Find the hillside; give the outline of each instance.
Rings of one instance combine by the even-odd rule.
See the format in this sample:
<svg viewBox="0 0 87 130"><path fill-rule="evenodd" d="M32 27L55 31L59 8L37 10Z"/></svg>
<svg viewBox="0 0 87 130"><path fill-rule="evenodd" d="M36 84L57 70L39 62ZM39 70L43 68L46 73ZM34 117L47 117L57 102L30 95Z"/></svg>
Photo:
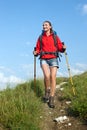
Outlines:
<svg viewBox="0 0 87 130"><path fill-rule="evenodd" d="M32 81L27 82L24 84L17 85L14 89L7 88L6 90L0 92L0 130L86 130L87 128L87 72L84 73L73 77L73 79L76 95L73 95L72 87L70 82L69 79L65 78L57 78L56 94L55 99L55 107L56 108L52 109L48 107L48 104L43 103L42 98L42 97L44 93L44 89L43 80L37 80L36 84L36 88L34 88L34 82Z"/></svg>
<svg viewBox="0 0 87 130"><path fill-rule="evenodd" d="M80 116L76 116L70 112L69 107L70 107L72 102L70 102L72 101L64 98L63 100L63 86L60 86L60 88L58 84L58 88L56 90L56 96L55 101L56 107L54 109L50 109L47 104L44 104L44 114L43 114L44 116L42 118L43 121L42 126L42 130L85 130L87 129L87 125L85 121L85 123L83 122L82 121L79 117ZM63 121L63 117L67 117L64 119Z"/></svg>

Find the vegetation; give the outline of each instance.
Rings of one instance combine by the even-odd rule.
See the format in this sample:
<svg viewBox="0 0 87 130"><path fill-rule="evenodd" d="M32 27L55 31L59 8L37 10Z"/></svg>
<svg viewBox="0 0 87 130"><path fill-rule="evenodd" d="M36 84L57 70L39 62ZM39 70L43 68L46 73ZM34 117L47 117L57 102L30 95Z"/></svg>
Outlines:
<svg viewBox="0 0 87 130"><path fill-rule="evenodd" d="M33 87L33 83L31 80L31 82L19 85L16 88L12 89L8 88L5 90L0 92L0 124L2 124L4 128L8 128L5 130L39 130L40 117L41 111L41 102L40 98L37 97L37 94L34 93ZM38 92L40 91L40 93L42 92L40 88L39 90L39 85L43 83L39 82L41 81L37 81Z"/></svg>
<svg viewBox="0 0 87 130"><path fill-rule="evenodd" d="M59 77L56 79L56 83L59 84L63 82L68 82L68 78L63 77Z"/></svg>
<svg viewBox="0 0 87 130"><path fill-rule="evenodd" d="M70 100L71 100L72 103L69 109L69 113L75 116L79 116L82 120L86 121L87 124L87 72L84 73L80 75L74 76L73 79L73 85L74 83L73 87L69 81L65 86L64 93L64 97ZM75 89L75 95L74 95L72 87L73 88Z"/></svg>
<svg viewBox="0 0 87 130"><path fill-rule="evenodd" d="M0 92L0 123L4 128L4 130L40 130L40 126L39 128L41 122L40 117L42 115L43 111L43 104L41 100L41 98L43 94L44 85L43 84L43 79L42 81L41 79L36 81L36 87L34 87L34 82L32 81L27 82L23 84L18 85L14 88L12 89L8 87L7 89ZM71 115L80 117L81 119L86 121L87 123L87 72L83 73L85 74L78 75L73 77L73 81L75 89L76 95L73 95L72 87L70 81L66 78L57 78L57 83L66 82L68 83L63 85L64 88L63 99L66 99L71 100L72 103L68 111Z"/></svg>

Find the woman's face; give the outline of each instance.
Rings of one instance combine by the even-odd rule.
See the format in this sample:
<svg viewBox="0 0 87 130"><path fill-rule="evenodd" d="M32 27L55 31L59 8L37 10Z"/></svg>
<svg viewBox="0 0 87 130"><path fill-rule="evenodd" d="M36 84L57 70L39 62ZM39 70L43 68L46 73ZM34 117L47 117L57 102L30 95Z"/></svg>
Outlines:
<svg viewBox="0 0 87 130"><path fill-rule="evenodd" d="M44 22L43 25L43 29L45 32L50 31L51 27L49 23L48 22Z"/></svg>

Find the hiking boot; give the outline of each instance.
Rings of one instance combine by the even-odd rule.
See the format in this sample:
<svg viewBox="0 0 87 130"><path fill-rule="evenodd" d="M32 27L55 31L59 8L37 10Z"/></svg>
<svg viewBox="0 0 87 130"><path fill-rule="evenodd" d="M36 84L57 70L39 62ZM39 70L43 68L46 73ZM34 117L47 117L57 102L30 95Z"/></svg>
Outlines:
<svg viewBox="0 0 87 130"><path fill-rule="evenodd" d="M45 91L45 97L44 95L43 99L45 103L49 102L50 93L50 89L49 89Z"/></svg>
<svg viewBox="0 0 87 130"><path fill-rule="evenodd" d="M50 96L48 105L49 105L50 108L54 108L55 107L54 102L54 96Z"/></svg>

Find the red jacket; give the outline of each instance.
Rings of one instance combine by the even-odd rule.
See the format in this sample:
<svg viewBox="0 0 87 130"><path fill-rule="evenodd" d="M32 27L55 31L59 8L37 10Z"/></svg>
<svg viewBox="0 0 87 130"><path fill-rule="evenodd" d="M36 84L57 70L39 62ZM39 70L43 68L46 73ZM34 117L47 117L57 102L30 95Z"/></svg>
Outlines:
<svg viewBox="0 0 87 130"><path fill-rule="evenodd" d="M39 37L36 44L36 51L38 52L38 56L41 52L56 52L56 51L60 52L64 52L63 45L59 37L57 35L56 37L58 45L58 47L55 46L53 37L53 33L48 36L47 36L45 32L42 36L42 47L40 50L40 43L41 45ZM53 54L45 54L40 58L43 59L48 59L55 58L57 57Z"/></svg>

